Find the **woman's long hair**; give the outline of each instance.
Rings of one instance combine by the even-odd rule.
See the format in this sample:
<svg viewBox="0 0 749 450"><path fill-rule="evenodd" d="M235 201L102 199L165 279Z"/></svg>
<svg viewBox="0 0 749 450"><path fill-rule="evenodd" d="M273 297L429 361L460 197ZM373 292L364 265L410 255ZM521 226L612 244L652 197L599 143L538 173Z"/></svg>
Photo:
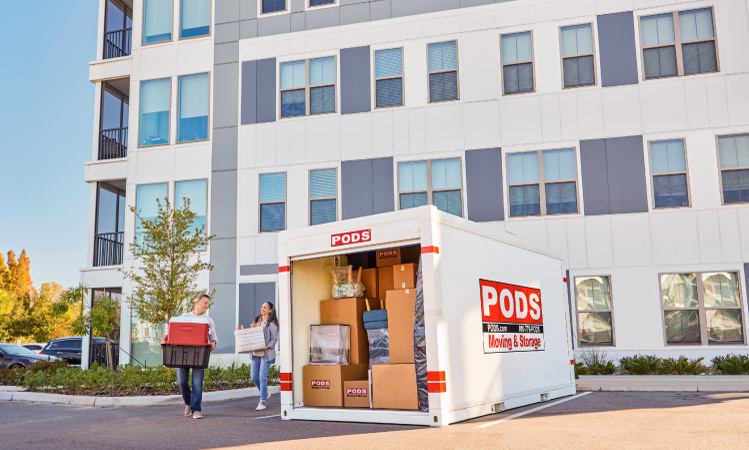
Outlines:
<svg viewBox="0 0 749 450"><path fill-rule="evenodd" d="M273 302L267 301L263 303L268 305L270 309L270 312L268 316L268 322L270 322L274 323L277 327L279 326L275 309ZM262 318L262 314L260 314L255 317L254 322L256 323L260 323Z"/></svg>

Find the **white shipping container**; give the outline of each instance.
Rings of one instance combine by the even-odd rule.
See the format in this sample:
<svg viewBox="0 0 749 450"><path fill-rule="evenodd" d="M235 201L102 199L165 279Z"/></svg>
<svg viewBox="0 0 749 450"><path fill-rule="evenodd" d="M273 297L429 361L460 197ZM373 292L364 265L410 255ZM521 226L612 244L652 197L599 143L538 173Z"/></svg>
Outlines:
<svg viewBox="0 0 749 450"><path fill-rule="evenodd" d="M575 385L567 289L562 259L543 249L537 249L523 243L510 234L498 232L497 227L473 222L441 212L431 205L417 208L370 216L279 233L279 295L281 402L283 419L386 423L441 426L513 408L575 394ZM320 322L319 301L331 298L332 281L328 271L336 256L413 245L421 246L427 365L429 377L428 412L374 409L328 408L304 406L302 369L308 362L308 327Z"/></svg>

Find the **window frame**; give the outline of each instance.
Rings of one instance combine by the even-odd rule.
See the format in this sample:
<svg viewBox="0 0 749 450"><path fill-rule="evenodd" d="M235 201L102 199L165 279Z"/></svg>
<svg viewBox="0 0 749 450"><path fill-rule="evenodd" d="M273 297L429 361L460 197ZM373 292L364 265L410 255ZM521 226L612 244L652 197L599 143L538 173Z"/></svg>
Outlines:
<svg viewBox="0 0 749 450"><path fill-rule="evenodd" d="M684 208L692 208L692 203L691 188L689 172L689 165L687 155L687 145L686 138L680 137L674 137L676 138L653 139L647 141L648 149L648 165L650 173L651 195L652 206L653 210L664 210ZM651 143L667 142L668 141L682 141L684 149L685 171L683 172L671 172L654 174L652 164L652 154ZM687 205L681 206L667 206L657 207L655 201L655 183L654 181L656 176L679 175L683 173L686 177L687 201Z"/></svg>
<svg viewBox="0 0 749 450"><path fill-rule="evenodd" d="M642 81L665 79L684 76L702 75L721 72L718 42L718 34L715 16L714 6L706 6L704 7L681 9L656 13L645 14L638 16L640 56ZM690 74L685 74L684 71L682 45L700 43L710 41L714 41L716 60L716 70L709 72L701 72ZM708 8L711 12L714 37L709 39L682 42L681 39L679 13L696 11ZM667 15L672 14L674 33L674 43L670 44L658 45L646 47L643 44L643 34L642 19L654 16ZM644 56L645 50L670 47L675 46L677 74L672 76L666 76L646 78Z"/></svg>
<svg viewBox="0 0 749 450"><path fill-rule="evenodd" d="M173 98L173 83L172 76L144 80L140 80L138 86L138 123L137 144L137 148L154 148L156 147L172 145L171 134L172 130L171 125L172 116L171 115L171 109ZM169 118L168 123L167 142L163 143L147 145L141 145L140 140L142 113L142 87L144 82L163 80L168 78L169 82L169 103L168 116ZM128 107L131 107L130 102ZM128 148L130 145L128 142Z"/></svg>
<svg viewBox="0 0 749 450"><path fill-rule="evenodd" d="M175 38L174 27L175 6L173 0L172 2L170 24L170 32L171 36L169 40L163 40L163 41L144 43L145 23L145 18L146 18L144 1L141 1L141 24L140 43L141 47L149 46L159 44L164 44L174 42ZM180 5L181 7L181 0Z"/></svg>
<svg viewBox="0 0 749 450"><path fill-rule="evenodd" d="M336 207L336 216L334 222L338 222L340 215L340 209L338 204L339 188L339 178L338 180L339 172L338 167L321 167L321 168L308 169L308 226L312 226L312 202L317 201L334 200ZM313 171L319 171L321 170L335 170L336 176L336 197L328 197L311 199L311 176ZM332 223L331 221L326 223Z"/></svg>
<svg viewBox="0 0 749 450"><path fill-rule="evenodd" d="M179 23L179 32L178 41L187 40L203 38L209 37L213 35L213 31L214 26L213 19L213 0L209 0L209 22L208 24L209 28L209 32L204 35L185 37L186 38L181 37L182 31L182 4L184 0L179 0L179 8L180 10L179 14L180 18Z"/></svg>
<svg viewBox="0 0 749 450"><path fill-rule="evenodd" d="M385 110L405 107L405 102L406 98L405 91L406 86L405 81L405 49L403 45L399 47L389 47L377 49L373 49L371 57L372 76L373 82L373 89L372 102L374 109ZM379 51L394 50L399 48L401 51L401 58L402 64L400 76L392 77L384 77L378 78L376 75L376 53ZM388 80L398 78L402 79L402 101L400 105L381 106L377 106L377 81Z"/></svg>
<svg viewBox="0 0 749 450"><path fill-rule="evenodd" d="M536 93L536 80L535 57L535 47L534 34L533 30L527 30L525 31L520 31L504 33L499 35L500 67L500 79L502 90L502 95L518 95ZM530 33L532 57L530 61L522 61L505 64L503 60L502 43L502 37L520 34L525 33ZM504 68L507 66L526 64L529 62L531 63L532 71L533 89L529 91L516 92L510 93L505 93L504 72ZM564 75L562 70L562 72L562 78Z"/></svg>
<svg viewBox="0 0 749 450"><path fill-rule="evenodd" d="M592 22L580 23L560 26L558 31L559 35L560 64L561 72L561 83L562 89L574 89L594 86L598 86L598 62L596 57L597 51L596 35L593 21ZM592 84L581 85L566 87L564 80L564 63L565 59L577 58L587 56L593 56L593 73L594 79ZM589 25L590 27L593 49L593 53L588 53L565 56L563 54L563 47L562 32L564 28L577 27L583 26L584 25ZM535 87L535 66L534 68L534 89Z"/></svg>
<svg viewBox="0 0 749 450"><path fill-rule="evenodd" d="M290 6L289 4L291 0L284 0L285 9L283 10L268 12L267 13L263 12L263 0L257 0L257 18L266 17L277 15L288 14L290 11Z"/></svg>
<svg viewBox="0 0 749 450"><path fill-rule="evenodd" d="M741 346L747 345L746 329L747 331L746 318L744 311L744 305L743 292L741 284L741 276L742 274L740 269L727 269L725 270L708 270L689 272L659 272L657 280L658 290L659 307L661 312L661 323L663 335L663 343L665 347L673 347L696 346L704 347ZM702 276L709 273L716 273L723 272L736 273L738 280L738 297L740 304L738 307L732 307L718 308L705 306L704 295L704 287ZM669 275L691 275L695 275L698 304L696 308L665 308L663 304L662 283L662 277ZM710 343L707 331L707 316L705 312L709 310L739 310L742 321L742 342ZM700 343L667 343L667 337L666 323L665 321L666 313L673 311L697 311L700 334Z"/></svg>
<svg viewBox="0 0 749 450"><path fill-rule="evenodd" d="M311 0L305 0L305 11L309 10L313 10L330 8L339 6L339 0L333 0L331 3L319 5L311 5Z"/></svg>
<svg viewBox="0 0 749 450"><path fill-rule="evenodd" d="M432 186L432 161L444 161L458 159L459 165L461 185L459 189L461 201L461 213L460 217L465 217L465 200L463 196L465 185L463 178L463 161L461 156L456 156L452 157L445 157L430 159L423 159L400 161L397 162L396 176L398 181L396 196L397 195L398 210L404 210L401 206L401 194L427 193L427 205L434 205L433 196L434 192L447 192L456 191L456 189L434 189ZM426 161L427 181L427 190L407 191L400 191L400 163L412 163ZM446 214L451 214L445 211L440 211Z"/></svg>
<svg viewBox="0 0 749 450"><path fill-rule="evenodd" d="M580 214L580 184L579 180L580 174L578 168L578 148L574 146L569 147L555 148L540 150L535 150L511 152L506 152L504 156L505 172L505 178L507 181L507 191L506 195L507 207L507 213L506 217L509 219L516 218L543 217L548 216L562 216L576 214ZM543 157L543 152L548 151L563 150L572 149L574 158L575 176L575 180L561 180L546 182L544 178ZM528 183L510 184L509 177L509 155L525 153L537 153L538 157L539 183ZM576 212L546 213L546 195L545 188L546 184L555 184L568 183L575 182L576 204ZM539 185L540 214L519 215L511 216L510 187L521 186Z"/></svg>
<svg viewBox="0 0 749 450"><path fill-rule="evenodd" d="M460 60L459 53L458 38L443 41L431 42L427 42L425 47L426 55L427 81L426 86L428 94L428 104L437 104L458 101L461 99L460 84ZM456 65L455 70L447 70L431 72L429 69L429 45L448 43L450 42L455 42L455 47ZM431 75L436 74L449 73L454 71L456 74L456 89L457 95L455 99L443 100L432 100L431 96L430 79ZM405 85L404 87L404 104L405 102Z"/></svg>
<svg viewBox="0 0 749 450"><path fill-rule="evenodd" d="M331 114L337 114L339 111L339 78L338 55L334 54L333 55L313 57L302 59L297 59L286 61L280 61L278 65L278 112L279 120L283 120L307 117L320 116ZM305 85L303 89L305 90L305 115L283 116L283 93L291 91L301 90L303 88L293 88L285 89L281 88L281 68L283 64L299 62L305 61ZM335 81L333 84L325 84L312 86L310 83L310 60L312 60L334 57ZM333 111L318 113L311 113L311 92L312 88L322 88L331 86L334 88L335 98Z"/></svg>
<svg viewBox="0 0 749 450"><path fill-rule="evenodd" d="M749 202L736 202L726 203L724 197L724 192L722 174L724 170L728 171L749 170L749 166L744 166L733 168L724 169L721 167L720 142L720 138L744 136L749 136L749 131L745 132L741 132L737 133L716 135L715 140L717 163L719 187L720 193L721 205L728 206L737 205L735 206L747 205Z"/></svg>
<svg viewBox="0 0 749 450"><path fill-rule="evenodd" d="M177 183L183 182L196 181L205 181L206 193L206 205L205 218L206 216L205 225L205 237L210 236L209 229L209 212L210 208L209 185L209 178L192 178L190 179L183 179L175 180L174 183L173 195L174 197L172 203L175 208L177 202L176 193ZM205 246L197 249L193 249L193 251L198 252L204 252L208 250L209 241Z"/></svg>
<svg viewBox="0 0 749 450"><path fill-rule="evenodd" d="M177 78L177 94L176 117L176 130L175 145L203 142L211 141L211 102L212 94L211 71L207 72L201 72L178 75ZM196 75L205 75L208 77L208 113L206 139L183 141L179 141L180 108L181 104L180 95L180 78Z"/></svg>
<svg viewBox="0 0 749 450"><path fill-rule="evenodd" d="M277 233L288 229L288 210L287 206L288 200L288 173L285 171L278 171L274 172L268 172L258 173L258 198L257 196L258 204L258 234L273 233ZM262 175L270 175L281 174L284 174L284 202L260 202L261 193L260 184L260 179ZM284 226L283 230L262 231L262 206L267 204L284 204Z"/></svg>
<svg viewBox="0 0 749 450"><path fill-rule="evenodd" d="M572 287L575 292L575 312L576 334L577 343L580 348L584 347L588 348L595 347L616 347L616 340L614 307L612 274L608 273L607 274L595 275L579 275L573 276ZM589 278L593 277L608 278L610 293L610 308L606 310L581 310L578 305L577 284L577 279ZM608 312L611 316L611 330L612 338L611 343L599 344L583 343L580 339L580 322L579 317L581 313L595 313L598 312Z"/></svg>

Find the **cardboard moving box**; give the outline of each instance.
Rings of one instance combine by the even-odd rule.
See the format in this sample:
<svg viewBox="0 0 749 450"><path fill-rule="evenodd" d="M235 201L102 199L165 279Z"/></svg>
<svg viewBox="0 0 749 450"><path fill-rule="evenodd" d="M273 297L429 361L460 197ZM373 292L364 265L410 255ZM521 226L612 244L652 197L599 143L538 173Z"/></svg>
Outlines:
<svg viewBox="0 0 749 450"><path fill-rule="evenodd" d="M393 409L418 410L418 395L417 390L415 368L414 364L389 364L385 365L372 365L372 388L373 405L375 409Z"/></svg>
<svg viewBox="0 0 749 450"><path fill-rule="evenodd" d="M414 329L415 289L406 289L404 290L395 290L387 291L387 300L386 300L388 323L389 355L389 360L391 364L406 364L414 362Z"/></svg>
<svg viewBox="0 0 749 450"><path fill-rule="evenodd" d="M401 248L393 248L391 249L387 249L377 250L376 257L376 263L377 267L386 267L391 266L402 263L401 256Z"/></svg>
<svg viewBox="0 0 749 450"><path fill-rule="evenodd" d="M327 300L320 302L320 310L321 324L337 324L350 326L350 364L369 364L369 359L368 338L363 325L363 313L366 309L365 298L347 298L339 299Z"/></svg>
<svg viewBox="0 0 749 450"><path fill-rule="evenodd" d="M303 367L303 400L305 406L343 407L343 382L351 380L359 380L367 377L368 364L357 364L355 365L308 365Z"/></svg>
<svg viewBox="0 0 749 450"><path fill-rule="evenodd" d="M365 297L371 299L379 299L378 292L378 268L372 268L370 269L362 269L361 282L364 286L365 289L364 294ZM372 307L376 307L373 304Z"/></svg>
<svg viewBox="0 0 749 450"><path fill-rule="evenodd" d="M354 381L344 381L344 407L351 407L370 408L370 393L369 380L358 380Z"/></svg>
<svg viewBox="0 0 749 450"><path fill-rule="evenodd" d="M394 289L393 274L392 268L388 267L378 268L378 288L377 288L380 301L386 300L387 291Z"/></svg>
<svg viewBox="0 0 749 450"><path fill-rule="evenodd" d="M393 281L394 289L404 289L415 288L418 268L416 264L410 263L408 264L401 264L393 266Z"/></svg>

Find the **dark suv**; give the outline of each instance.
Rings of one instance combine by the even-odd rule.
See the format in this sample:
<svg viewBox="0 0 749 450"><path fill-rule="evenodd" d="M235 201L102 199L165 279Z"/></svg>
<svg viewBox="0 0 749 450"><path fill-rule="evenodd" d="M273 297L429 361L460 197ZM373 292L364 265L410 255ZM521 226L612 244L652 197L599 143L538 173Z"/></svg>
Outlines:
<svg viewBox="0 0 749 450"><path fill-rule="evenodd" d="M52 355L65 360L70 364L81 365L82 337L66 337L52 340L51 339L40 353L42 355ZM92 344L100 344L105 343L105 337L92 337Z"/></svg>

